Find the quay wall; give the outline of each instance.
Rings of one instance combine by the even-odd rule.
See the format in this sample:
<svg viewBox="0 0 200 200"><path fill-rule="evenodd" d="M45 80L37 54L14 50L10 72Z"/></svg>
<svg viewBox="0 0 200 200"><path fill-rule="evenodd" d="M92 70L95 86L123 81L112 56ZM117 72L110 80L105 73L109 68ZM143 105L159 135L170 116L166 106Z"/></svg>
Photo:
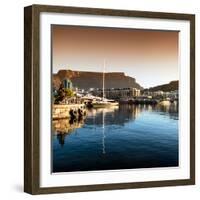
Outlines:
<svg viewBox="0 0 200 200"><path fill-rule="evenodd" d="M70 118L70 112L69 114L70 110L72 110L85 109L85 105L83 104L76 104L64 105L60 105L54 104L52 107L52 118L55 119L59 119Z"/></svg>

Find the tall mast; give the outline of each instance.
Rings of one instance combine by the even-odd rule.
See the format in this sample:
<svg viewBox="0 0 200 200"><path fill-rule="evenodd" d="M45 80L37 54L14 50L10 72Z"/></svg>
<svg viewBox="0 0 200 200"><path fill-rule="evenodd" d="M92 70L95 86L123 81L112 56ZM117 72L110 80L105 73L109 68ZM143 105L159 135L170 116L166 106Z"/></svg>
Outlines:
<svg viewBox="0 0 200 200"><path fill-rule="evenodd" d="M105 59L104 59L103 72L103 95L102 99L104 100L105 94L104 89L105 91Z"/></svg>

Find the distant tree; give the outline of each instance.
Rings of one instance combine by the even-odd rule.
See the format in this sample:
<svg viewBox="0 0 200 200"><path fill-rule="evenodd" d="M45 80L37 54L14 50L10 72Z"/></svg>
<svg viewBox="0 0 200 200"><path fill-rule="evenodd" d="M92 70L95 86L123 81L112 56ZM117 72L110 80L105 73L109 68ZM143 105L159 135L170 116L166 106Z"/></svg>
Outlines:
<svg viewBox="0 0 200 200"><path fill-rule="evenodd" d="M59 104L59 102L61 102L65 97L66 96L65 89L62 83L61 82L59 89L58 88L57 92L54 97L55 101L54 100L55 104Z"/></svg>
<svg viewBox="0 0 200 200"><path fill-rule="evenodd" d="M59 88L55 94L54 95L54 103L57 104L58 104L66 98L69 98L74 96L74 94L72 90L71 89L67 89L63 87L65 86L61 83Z"/></svg>
<svg viewBox="0 0 200 200"><path fill-rule="evenodd" d="M66 97L73 97L74 95L73 91L70 89L65 89L65 93Z"/></svg>

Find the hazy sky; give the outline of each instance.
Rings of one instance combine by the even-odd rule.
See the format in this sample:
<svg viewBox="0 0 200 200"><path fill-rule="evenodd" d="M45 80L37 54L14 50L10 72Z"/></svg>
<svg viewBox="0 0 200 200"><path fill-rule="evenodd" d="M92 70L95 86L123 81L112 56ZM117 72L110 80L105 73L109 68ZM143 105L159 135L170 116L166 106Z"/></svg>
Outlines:
<svg viewBox="0 0 200 200"><path fill-rule="evenodd" d="M166 31L158 31L142 30L128 29L93 27L58 26L52 25L52 37L53 73L55 73L61 69L67 69L83 71L93 71L102 72L103 68L104 58L106 61L106 72L123 72L127 75L136 78L136 81L142 86L146 88L167 83L173 80L178 80L178 32Z"/></svg>

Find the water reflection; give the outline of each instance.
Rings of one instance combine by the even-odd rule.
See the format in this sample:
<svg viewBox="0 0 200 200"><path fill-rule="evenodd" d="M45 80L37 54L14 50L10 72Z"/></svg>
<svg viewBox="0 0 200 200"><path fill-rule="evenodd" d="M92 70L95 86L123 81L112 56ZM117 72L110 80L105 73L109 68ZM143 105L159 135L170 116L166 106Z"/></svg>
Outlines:
<svg viewBox="0 0 200 200"><path fill-rule="evenodd" d="M160 112L160 114L164 114L168 113L170 118L176 120L180 119L179 118L178 116L179 106L177 102L173 102L175 103L171 103L168 105L160 105L156 107L155 106L155 111Z"/></svg>
<svg viewBox="0 0 200 200"><path fill-rule="evenodd" d="M73 133L77 134L76 133L76 129L81 128L84 124L84 118L80 118L76 119L61 119L53 120L52 123L54 134L56 135L60 145L63 146L65 142L65 137L70 134Z"/></svg>
<svg viewBox="0 0 200 200"><path fill-rule="evenodd" d="M174 120L178 120L178 104L176 102L166 105L130 105L120 105L119 107L101 108L93 109L88 109L86 118L72 119L74 120L68 119L63 119L53 120L52 124L53 130L54 135L56 135L60 145L63 146L65 142L65 138L71 134L71 133L76 134L76 130L82 128L83 128L84 124L91 125L96 125L93 127L95 132L97 126L103 127L102 128L102 144L103 148L102 152L106 154L105 147L105 137L106 139L105 130L105 126L113 125L117 125L124 126L124 124L130 121L134 122L140 115L141 113L146 112L155 112L158 114L162 115L166 115L172 119Z"/></svg>
<svg viewBox="0 0 200 200"><path fill-rule="evenodd" d="M174 103L164 104L154 106L150 105L121 105L117 107L97 109L89 109L86 118L82 118L77 120L62 119L53 121L52 125L53 131L53 172L86 171L96 170L123 169L158 167L178 166L178 104Z"/></svg>

